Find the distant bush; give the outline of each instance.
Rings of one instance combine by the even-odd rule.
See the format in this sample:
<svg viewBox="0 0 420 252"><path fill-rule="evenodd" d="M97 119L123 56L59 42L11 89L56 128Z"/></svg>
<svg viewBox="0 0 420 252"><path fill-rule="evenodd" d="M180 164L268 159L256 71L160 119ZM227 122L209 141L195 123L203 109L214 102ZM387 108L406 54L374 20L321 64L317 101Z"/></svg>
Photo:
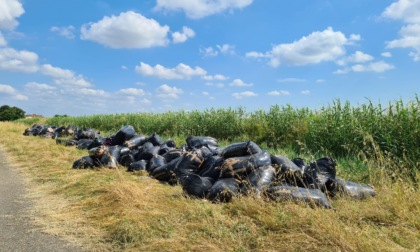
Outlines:
<svg viewBox="0 0 420 252"><path fill-rule="evenodd" d="M13 121L25 117L25 111L17 107L11 107L7 105L4 105L0 107L0 121Z"/></svg>

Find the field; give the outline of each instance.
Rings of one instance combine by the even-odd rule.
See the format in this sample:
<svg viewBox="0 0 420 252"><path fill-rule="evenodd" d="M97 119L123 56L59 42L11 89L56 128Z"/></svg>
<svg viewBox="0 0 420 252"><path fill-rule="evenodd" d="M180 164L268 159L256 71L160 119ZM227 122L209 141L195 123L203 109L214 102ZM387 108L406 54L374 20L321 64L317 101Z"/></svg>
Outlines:
<svg viewBox="0 0 420 252"><path fill-rule="evenodd" d="M132 124L137 131L146 135L156 132L166 139L174 139L178 145L185 143L185 138L191 134L216 137L222 146L237 141L252 140L271 153L284 155L290 158L299 157L311 160L328 155L338 160L338 175L343 178L374 185L377 197L359 201L343 198L332 200L333 210L314 208L303 204L287 203L276 203L253 197L240 197L231 203L215 204L204 200L190 199L183 194L181 187L160 183L143 173L127 173L124 168L117 170L102 169L84 170L71 170L72 162L87 152L55 144L54 140L37 137L24 137L23 130L36 121L9 122L0 124L0 143L12 158L11 163L15 164L26 175L32 187L31 196L37 200L37 221L46 232L63 236L93 251L301 251L305 250L328 251L420 251L420 196L419 189L420 141L419 98L407 104L397 101L386 106L369 104L355 107L337 100L333 104L318 111L275 106L268 111L246 112L243 108L231 109L210 109L203 111L182 111L159 114L127 114L74 117L59 116L47 119L44 123L52 125L74 125L100 130L102 135L113 133L123 125Z"/></svg>

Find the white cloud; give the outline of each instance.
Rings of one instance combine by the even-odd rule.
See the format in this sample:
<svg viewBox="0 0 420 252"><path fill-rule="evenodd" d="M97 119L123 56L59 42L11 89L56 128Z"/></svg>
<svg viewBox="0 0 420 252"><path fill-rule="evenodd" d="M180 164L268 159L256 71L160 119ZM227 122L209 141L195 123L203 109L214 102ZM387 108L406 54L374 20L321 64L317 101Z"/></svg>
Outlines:
<svg viewBox="0 0 420 252"><path fill-rule="evenodd" d="M253 83L248 83L248 84L239 79L235 79L231 84L230 82L230 86L239 87L250 87L254 85Z"/></svg>
<svg viewBox="0 0 420 252"><path fill-rule="evenodd" d="M339 65L345 65L349 63L362 63L366 62L371 61L375 58L374 57L368 54L366 54L360 51L356 51L355 53L343 59L338 60L337 63Z"/></svg>
<svg viewBox="0 0 420 252"><path fill-rule="evenodd" d="M276 91L278 90L273 90L275 91L272 91L268 93L266 93L270 96L286 96L290 95L290 92L288 91L282 90Z"/></svg>
<svg viewBox="0 0 420 252"><path fill-rule="evenodd" d="M163 99L178 99L181 94L183 93L183 90L179 88L175 87L170 87L169 85L165 84L162 85L156 89L156 96Z"/></svg>
<svg viewBox="0 0 420 252"><path fill-rule="evenodd" d="M246 92L234 93L231 95L237 99L240 99L249 97L253 97L258 96L255 92L249 91L244 91Z"/></svg>
<svg viewBox="0 0 420 252"><path fill-rule="evenodd" d="M235 47L234 45L224 44L222 45L217 45L217 47L222 54L231 55L235 54Z"/></svg>
<svg viewBox="0 0 420 252"><path fill-rule="evenodd" d="M49 64L46 64L42 65L40 70L42 74L53 77L54 78L60 79L61 78L68 79L74 77L74 75L75 75L73 71L67 69L63 69L58 67L55 67Z"/></svg>
<svg viewBox="0 0 420 252"><path fill-rule="evenodd" d="M358 64L353 66L352 67L351 69L355 72L379 72L379 73L387 71L395 68L394 66L389 64L382 61L377 61L379 62L373 62L367 65Z"/></svg>
<svg viewBox="0 0 420 252"><path fill-rule="evenodd" d="M82 88L80 89L73 89L72 91L76 94L88 96L108 97L109 95L106 91L102 90L93 89L89 88Z"/></svg>
<svg viewBox="0 0 420 252"><path fill-rule="evenodd" d="M144 96L146 94L144 90L143 89L129 88L125 88L127 89L122 89L117 92L119 94L127 95L138 96Z"/></svg>
<svg viewBox="0 0 420 252"><path fill-rule="evenodd" d="M216 80L221 81L229 79L230 78L223 75L217 74L215 75L208 75L202 76L202 79L209 81L211 81Z"/></svg>
<svg viewBox="0 0 420 252"><path fill-rule="evenodd" d="M222 83L215 83L209 82L204 85L214 87L220 88L223 88L225 85Z"/></svg>
<svg viewBox="0 0 420 252"><path fill-rule="evenodd" d="M18 94L12 97L12 99L22 101L30 100L29 99L27 96L21 94Z"/></svg>
<svg viewBox="0 0 420 252"><path fill-rule="evenodd" d="M20 23L15 19L19 17L25 12L24 10L21 3L17 0L1 0L0 3L0 29L13 30Z"/></svg>
<svg viewBox="0 0 420 252"><path fill-rule="evenodd" d="M390 52L384 52L380 55L383 57L389 58L393 56L392 55Z"/></svg>
<svg viewBox="0 0 420 252"><path fill-rule="evenodd" d="M18 51L12 48L0 48L0 70L13 71L17 72L32 73L38 71L38 55L32 52L23 50L22 51Z"/></svg>
<svg viewBox="0 0 420 252"><path fill-rule="evenodd" d="M106 16L101 20L95 23L91 23L83 25L81 31L81 39L94 41L106 46L113 48L148 48L158 46L166 46L169 42L167 35L169 31L169 26L161 26L158 22L153 19L149 19L139 14L132 11L121 13L119 16L112 16L110 17Z"/></svg>
<svg viewBox="0 0 420 252"><path fill-rule="evenodd" d="M270 60L270 64L272 67L276 67L280 65L284 65L301 66L311 64L316 64L327 61L334 61L345 54L345 50L344 46L350 44L352 41L361 38L357 35L352 35L348 39L343 33L334 31L331 27L329 27L323 31L316 31L292 43L275 45L270 52L264 53L253 52L247 53L247 57L268 57Z"/></svg>
<svg viewBox="0 0 420 252"><path fill-rule="evenodd" d="M14 94L16 91L12 86L4 84L0 84L0 93L10 94Z"/></svg>
<svg viewBox="0 0 420 252"><path fill-rule="evenodd" d="M410 52L410 56L415 60L413 61L420 61L420 23L418 24L410 24L403 27L399 31L401 38L387 42L387 44L386 48L412 48L413 50L414 51Z"/></svg>
<svg viewBox="0 0 420 252"><path fill-rule="evenodd" d="M25 88L31 91L40 92L48 92L54 90L56 90L56 87L51 86L47 84L45 84L34 82L30 82L25 85Z"/></svg>
<svg viewBox="0 0 420 252"><path fill-rule="evenodd" d="M310 94L310 90L304 90L300 92L302 93L301 94L305 95L309 95Z"/></svg>
<svg viewBox="0 0 420 252"><path fill-rule="evenodd" d="M392 19L401 20L407 23L420 23L420 1L416 0L398 0L389 6L388 6L382 14L382 16L388 18Z"/></svg>
<svg viewBox="0 0 420 252"><path fill-rule="evenodd" d="M285 78L283 79L279 79L278 82L283 83L297 83L306 82L306 80L305 79L297 78Z"/></svg>
<svg viewBox="0 0 420 252"><path fill-rule="evenodd" d="M325 83L325 80L323 79L320 79L316 80L316 83Z"/></svg>
<svg viewBox="0 0 420 252"><path fill-rule="evenodd" d="M178 64L175 68L167 68L159 64L158 64L153 67L145 63L141 62L140 65L135 67L136 72L145 76L154 76L163 79L189 79L195 76L203 76L207 74L205 70L199 67L193 68L189 66L182 63Z"/></svg>
<svg viewBox="0 0 420 252"><path fill-rule="evenodd" d="M4 37L1 31L0 32L0 47L3 46L7 46L7 42Z"/></svg>
<svg viewBox="0 0 420 252"><path fill-rule="evenodd" d="M217 56L219 52L218 51L211 47L206 47L208 48L201 48L199 49L200 55L202 55L204 57L213 57Z"/></svg>
<svg viewBox="0 0 420 252"><path fill-rule="evenodd" d="M55 26L51 27L50 31L55 32L64 37L70 39L74 39L75 37L74 33L75 31L75 27L71 25L70 26L62 27L57 27Z"/></svg>
<svg viewBox="0 0 420 252"><path fill-rule="evenodd" d="M204 92L201 93L205 96L209 96L209 92L204 91Z"/></svg>
<svg viewBox="0 0 420 252"><path fill-rule="evenodd" d="M219 0L215 1L203 0L158 0L154 10L171 11L184 11L188 17L193 19L197 19L212 15L226 11L226 10L241 9L251 4L254 0Z"/></svg>
<svg viewBox="0 0 420 252"><path fill-rule="evenodd" d="M148 99L144 98L145 99L141 99L140 102L141 104L146 105L153 103Z"/></svg>
<svg viewBox="0 0 420 252"><path fill-rule="evenodd" d="M195 36L195 32L191 29L185 26L184 26L182 30L182 32L176 32L172 33L173 41L173 43L184 43L188 38L192 38Z"/></svg>
<svg viewBox="0 0 420 252"><path fill-rule="evenodd" d="M252 51L254 52L250 52L246 53L246 57L251 58L268 58L271 56L265 53L263 53Z"/></svg>
<svg viewBox="0 0 420 252"><path fill-rule="evenodd" d="M66 78L54 79L54 83L60 86L66 86L73 87L71 86L86 87L90 87L93 85L82 76L80 75L77 76L74 76L70 78Z"/></svg>

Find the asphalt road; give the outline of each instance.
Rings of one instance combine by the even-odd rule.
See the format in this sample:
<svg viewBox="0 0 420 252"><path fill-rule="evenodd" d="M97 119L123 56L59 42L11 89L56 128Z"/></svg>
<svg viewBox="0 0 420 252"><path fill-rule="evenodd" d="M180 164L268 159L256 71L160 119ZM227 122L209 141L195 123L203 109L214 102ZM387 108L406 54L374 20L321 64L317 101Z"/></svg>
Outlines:
<svg viewBox="0 0 420 252"><path fill-rule="evenodd" d="M7 164L5 157L6 153L0 150L0 252L45 252L49 251L60 252L65 252L69 251L73 252L84 251L80 248L72 245L65 241L61 240L57 237L43 233L37 228L30 223L30 217L28 217L28 211L33 204L28 199L23 197L27 188L24 183L18 172Z"/></svg>

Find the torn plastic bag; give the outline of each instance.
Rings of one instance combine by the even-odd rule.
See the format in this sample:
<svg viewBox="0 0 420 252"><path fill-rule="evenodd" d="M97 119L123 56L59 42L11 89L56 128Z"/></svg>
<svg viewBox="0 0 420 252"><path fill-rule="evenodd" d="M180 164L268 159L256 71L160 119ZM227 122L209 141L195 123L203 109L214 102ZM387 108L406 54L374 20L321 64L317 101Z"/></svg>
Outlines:
<svg viewBox="0 0 420 252"><path fill-rule="evenodd" d="M218 180L221 174L221 167L224 161L223 157L217 156L210 156L206 158L205 158L198 171L197 172L200 176L205 177L209 177L216 181L217 180Z"/></svg>
<svg viewBox="0 0 420 252"><path fill-rule="evenodd" d="M104 145L105 145L105 139L103 137L99 136L95 138L87 148L88 149L95 148L93 147L98 147Z"/></svg>
<svg viewBox="0 0 420 252"><path fill-rule="evenodd" d="M180 149L172 149L170 150L166 153L162 155L163 154L159 154L161 155L165 158L167 162L169 162L180 157L181 157L184 152Z"/></svg>
<svg viewBox="0 0 420 252"><path fill-rule="evenodd" d="M68 136L74 135L76 128L74 126L70 125L68 125L65 129L65 134Z"/></svg>
<svg viewBox="0 0 420 252"><path fill-rule="evenodd" d="M146 167L146 170L150 173L151 173L157 168L166 164L167 163L165 159L161 156L156 154L150 159Z"/></svg>
<svg viewBox="0 0 420 252"><path fill-rule="evenodd" d="M89 156L94 157L101 158L105 151L106 146L98 146L100 147L95 147L88 150Z"/></svg>
<svg viewBox="0 0 420 252"><path fill-rule="evenodd" d="M137 171L141 171L146 170L147 162L146 160L138 160L140 161L136 161L130 164L127 170L129 172Z"/></svg>
<svg viewBox="0 0 420 252"><path fill-rule="evenodd" d="M332 192L336 190L336 185L335 181L336 175L336 161L329 157L325 157L320 159L319 159L314 162L310 163L311 168L315 169L317 174L317 179L318 187L324 192Z"/></svg>
<svg viewBox="0 0 420 252"><path fill-rule="evenodd" d="M79 159L75 161L74 162L72 168L75 169L81 169L94 168L98 162L97 161L95 162L94 158L93 158L89 156L84 156Z"/></svg>
<svg viewBox="0 0 420 252"><path fill-rule="evenodd" d="M163 142L160 137L157 133L153 133L152 135L148 137L148 142L152 143L155 146L160 146L164 143Z"/></svg>
<svg viewBox="0 0 420 252"><path fill-rule="evenodd" d="M75 133L75 138L79 140L82 139L89 139L93 140L97 136L97 132L95 130L87 128L83 128L85 129L78 129Z"/></svg>
<svg viewBox="0 0 420 252"><path fill-rule="evenodd" d="M131 164L136 161L134 155L131 153L128 153L120 155L120 157L118 161L122 166L126 167L130 167Z"/></svg>
<svg viewBox="0 0 420 252"><path fill-rule="evenodd" d="M244 180L240 190L245 194L249 194L253 192L258 196L260 196L263 191L269 186L275 177L275 169L271 166L262 166L248 175L248 178L245 182Z"/></svg>
<svg viewBox="0 0 420 252"><path fill-rule="evenodd" d="M83 150L88 149L88 148L93 141L94 140L88 139L81 139L77 141L77 145L76 148L79 149Z"/></svg>
<svg viewBox="0 0 420 252"><path fill-rule="evenodd" d="M196 174L190 174L183 179L183 185L182 183L183 191L191 197L204 198L209 190L212 186L214 181L210 178L206 177L202 177Z"/></svg>
<svg viewBox="0 0 420 252"><path fill-rule="evenodd" d="M246 141L232 144L224 148L221 154L221 156L225 159L229 159L227 158L246 156L261 153L262 151L260 147L257 144L250 140Z"/></svg>
<svg viewBox="0 0 420 252"><path fill-rule="evenodd" d="M158 148L160 147L155 147L152 143L148 142L146 142L139 150L139 151L136 156L136 160L149 160L155 155L158 153Z"/></svg>
<svg viewBox="0 0 420 252"><path fill-rule="evenodd" d="M178 178L192 174L196 174L199 168L203 161L196 153L192 152L185 152L178 160L178 162L176 166L175 172Z"/></svg>
<svg viewBox="0 0 420 252"><path fill-rule="evenodd" d="M229 158L225 160L221 167L221 177L226 178L234 177L239 178L244 178L253 171L257 169L258 167L271 165L271 161L270 154L265 151L255 154L246 156L242 156Z"/></svg>
<svg viewBox="0 0 420 252"><path fill-rule="evenodd" d="M186 142L189 149L201 148L203 146L212 146L216 147L218 146L218 142L215 138L207 136L189 136L188 138L187 136Z"/></svg>
<svg viewBox="0 0 420 252"><path fill-rule="evenodd" d="M232 178L224 178L216 181L213 185L209 190L207 196L208 199L214 202L229 202L233 200L233 198L237 197L239 190L239 183L236 179Z"/></svg>
<svg viewBox="0 0 420 252"><path fill-rule="evenodd" d="M136 132L133 126L129 125L125 125L117 132L115 134L112 138L112 145L123 145L124 142L130 139L136 135Z"/></svg>
<svg viewBox="0 0 420 252"><path fill-rule="evenodd" d="M321 190L317 189L308 189L299 187L287 186L275 186L270 188L266 192L267 194L272 200L280 202L290 201L301 202L306 202L313 206L319 206L327 208L332 208L331 204L326 196Z"/></svg>
<svg viewBox="0 0 420 252"><path fill-rule="evenodd" d="M136 135L134 136L128 140L125 141L123 145L131 149L134 149L146 143L147 141L147 137L145 136L140 135Z"/></svg>
<svg viewBox="0 0 420 252"><path fill-rule="evenodd" d="M178 159L175 159L170 162L153 170L154 171L150 175L160 181L162 181L176 183L175 169L178 162Z"/></svg>
<svg viewBox="0 0 420 252"><path fill-rule="evenodd" d="M334 193L336 194L348 197L355 199L364 199L370 197L374 197L376 194L373 188L369 185L365 184L361 184L350 181L348 181L338 178L336 178L337 187L337 191Z"/></svg>
<svg viewBox="0 0 420 252"><path fill-rule="evenodd" d="M116 146L112 146L106 147L105 151L100 160L101 164L109 168L115 169L117 168L117 164L120 156L121 146L115 145Z"/></svg>

